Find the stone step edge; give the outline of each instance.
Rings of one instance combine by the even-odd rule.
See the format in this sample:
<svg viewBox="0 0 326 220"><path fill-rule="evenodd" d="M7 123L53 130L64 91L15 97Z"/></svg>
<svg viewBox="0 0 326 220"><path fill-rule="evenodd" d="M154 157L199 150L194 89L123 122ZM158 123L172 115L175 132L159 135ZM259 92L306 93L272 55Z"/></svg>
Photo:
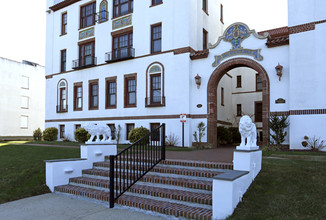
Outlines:
<svg viewBox="0 0 326 220"><path fill-rule="evenodd" d="M192 160L172 159L165 159L167 160L163 160L159 163L163 164L176 165L184 164L182 165L184 166L201 167L203 166L208 167L218 167L219 169L219 166L232 166L233 168L233 163L231 162L219 162L201 161ZM109 156L105 156L105 160L102 162L109 162Z"/></svg>
<svg viewBox="0 0 326 220"><path fill-rule="evenodd" d="M224 171L224 169L216 168L206 168L194 167L180 166L174 167L176 166L170 165L159 164L154 167L152 172L160 172L159 169L163 169L166 168L169 170L179 172L201 172L205 173L222 172ZM107 164L103 164L103 162L97 162L99 163L94 163L93 168L98 169L109 171L110 169L110 168ZM133 165L129 165L129 170L138 170L135 168L143 167L145 166L140 165L139 167L138 165L132 164ZM185 174L183 175L187 175L189 174Z"/></svg>
<svg viewBox="0 0 326 220"><path fill-rule="evenodd" d="M173 172L173 170L169 170L172 172L163 172L164 170L165 169L161 170L161 171L154 167L154 168L150 170L147 174L152 176L163 177L170 177L184 179L190 179L208 181L212 181L213 177L218 175L224 172L223 170L219 170L220 172L215 171L213 172L201 172L191 171L188 174L186 170L184 174L183 172L182 174L182 170L178 170L178 172ZM99 176L109 178L109 170L103 169L93 168L91 169L87 169L82 171L82 176L87 175L94 176L94 178L96 178L95 176ZM128 172L123 173L129 176L135 176L135 173L137 173L137 170L129 170L128 168Z"/></svg>
<svg viewBox="0 0 326 220"><path fill-rule="evenodd" d="M211 177L211 181L202 180L198 180L198 183L194 183L195 180L193 179L187 184L181 184L183 183L187 183L189 179L170 177L172 178L162 176L154 175L145 175L138 181L156 183L160 184L171 185L182 186L187 188L191 188L207 190L211 191L212 189L212 183L213 179ZM93 178L98 179L105 179L110 177L88 174L83 174L82 178L83 177Z"/></svg>

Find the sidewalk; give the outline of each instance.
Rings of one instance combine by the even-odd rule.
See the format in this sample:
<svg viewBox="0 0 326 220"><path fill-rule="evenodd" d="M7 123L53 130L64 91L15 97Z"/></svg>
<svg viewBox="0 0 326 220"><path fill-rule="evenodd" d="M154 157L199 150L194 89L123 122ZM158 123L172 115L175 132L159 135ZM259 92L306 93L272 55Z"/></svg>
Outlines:
<svg viewBox="0 0 326 220"><path fill-rule="evenodd" d="M59 220L77 219L88 220L108 219L113 220L124 220L128 219L131 220L135 219L144 220L162 220L167 218L160 216L156 216L148 212L141 212L130 209L124 209L117 207L113 209L108 208L105 204L99 204L62 195L59 195L52 193L31 197L11 202L5 203L0 205L0 220Z"/></svg>

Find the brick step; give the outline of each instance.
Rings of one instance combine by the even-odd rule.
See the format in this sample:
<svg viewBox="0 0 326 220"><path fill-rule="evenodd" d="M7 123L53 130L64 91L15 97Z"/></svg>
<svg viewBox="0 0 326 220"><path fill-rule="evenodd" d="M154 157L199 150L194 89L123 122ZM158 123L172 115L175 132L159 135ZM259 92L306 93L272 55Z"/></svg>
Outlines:
<svg viewBox="0 0 326 220"><path fill-rule="evenodd" d="M176 160L168 159L160 162L160 164L167 165L179 166L192 167L206 168L213 169L233 169L233 163L217 162L196 161L188 160Z"/></svg>
<svg viewBox="0 0 326 220"><path fill-rule="evenodd" d="M160 164L167 165L179 166L194 167L204 168L215 169L233 169L233 163L221 162L215 162L199 161L185 160L171 159L161 160ZM146 158L141 159L136 157L137 158L129 158L128 161L131 162L147 162L151 160ZM107 156L105 156L105 162L109 162L109 157ZM105 165L108 166L109 168L109 165Z"/></svg>
<svg viewBox="0 0 326 220"><path fill-rule="evenodd" d="M196 189L200 189L205 190L212 191L212 180L210 181L193 179L189 179L177 177L158 176L154 175L146 175L139 180L140 181L144 182L153 183L167 185L179 186L182 187Z"/></svg>
<svg viewBox="0 0 326 220"><path fill-rule="evenodd" d="M110 195L109 192L106 192L102 190L95 189L78 186L70 185L63 185L61 186L56 186L54 189L54 191L64 193L70 194L78 196L82 196L85 197L102 201L107 202L109 202Z"/></svg>
<svg viewBox="0 0 326 220"><path fill-rule="evenodd" d="M182 187L191 188L197 189L212 190L212 181L206 180L199 180L192 178L191 179L188 177L184 176L184 177L176 175L173 175L173 177L169 176L163 176L155 175L155 173L148 173L151 175L146 175L139 180L139 181L155 183L167 185L182 186ZM87 170L83 170L82 173L85 177L89 177L93 176L95 178L99 179L109 178L109 171L100 169L89 169ZM135 180L136 178L135 174L132 172L128 174L129 180ZM117 172L117 176L119 177L121 172ZM127 173L125 173L125 178L127 177ZM87 175L89 176L85 176L85 174Z"/></svg>
<svg viewBox="0 0 326 220"><path fill-rule="evenodd" d="M156 197L165 198L175 200L179 200L187 202L203 204L212 205L212 198L211 193L204 193L194 192L182 190L172 189L159 187L142 185L134 184L127 192L142 194L151 196ZM70 184L72 185L91 188L105 191L108 192L110 184L108 180L103 180L91 178L83 177L79 177L75 178L70 178Z"/></svg>
<svg viewBox="0 0 326 220"><path fill-rule="evenodd" d="M161 166L163 165L157 165L150 171L153 172L169 174L173 174L190 176L203 177L211 178L221 173L217 170L213 170L213 169L210 170L202 168L198 169L191 169L191 167L172 167L171 165L167 165ZM136 170L140 169L140 170L144 169L144 166L146 169L146 165L138 163L122 164L118 163L117 169L118 168L122 167L122 168L126 167L131 170ZM109 162L97 162L99 163L94 163L94 167L98 169L104 169L109 170L109 166L110 166Z"/></svg>
<svg viewBox="0 0 326 220"><path fill-rule="evenodd" d="M176 217L182 217L190 219L211 219L212 215L212 211L208 209L190 206L185 205L171 202L160 201L147 198L140 197L129 195L123 194L117 201L118 204L125 206L133 207L145 210L152 211L160 213L167 215L172 215Z"/></svg>

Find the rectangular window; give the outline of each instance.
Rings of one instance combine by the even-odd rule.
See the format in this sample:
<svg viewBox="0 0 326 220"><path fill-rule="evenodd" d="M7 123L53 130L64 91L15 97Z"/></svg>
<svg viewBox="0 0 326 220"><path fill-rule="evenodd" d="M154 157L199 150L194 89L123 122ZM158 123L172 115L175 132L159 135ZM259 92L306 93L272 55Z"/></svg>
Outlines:
<svg viewBox="0 0 326 220"><path fill-rule="evenodd" d="M131 32L127 33L125 33L125 34L113 37L113 50L112 59L114 60L132 57L134 56L133 51L133 33Z"/></svg>
<svg viewBox="0 0 326 220"><path fill-rule="evenodd" d="M221 91L221 105L224 106L224 89L222 86Z"/></svg>
<svg viewBox="0 0 326 220"><path fill-rule="evenodd" d="M29 107L29 97L25 96L21 96L21 108L26 109L30 108Z"/></svg>
<svg viewBox="0 0 326 220"><path fill-rule="evenodd" d="M204 28L203 30L203 50L207 49L208 39L208 33Z"/></svg>
<svg viewBox="0 0 326 220"><path fill-rule="evenodd" d="M115 140L116 138L116 129L115 124L107 124L110 128L111 132L111 136L112 140Z"/></svg>
<svg viewBox="0 0 326 220"><path fill-rule="evenodd" d="M66 112L67 110L67 101L66 99L67 95L66 91L67 93L66 87L62 87L59 92L60 92L60 98L59 102L60 100L59 105L60 103L59 108L60 112Z"/></svg>
<svg viewBox="0 0 326 220"><path fill-rule="evenodd" d="M67 13L63 13L62 16L61 31L61 35L63 35L67 34Z"/></svg>
<svg viewBox="0 0 326 220"><path fill-rule="evenodd" d="M79 129L80 127L81 129L81 124L75 124L75 130Z"/></svg>
<svg viewBox="0 0 326 220"><path fill-rule="evenodd" d="M120 16L133 12L133 0L114 0L113 3L113 9L114 7L113 13L113 17L117 17Z"/></svg>
<svg viewBox="0 0 326 220"><path fill-rule="evenodd" d="M235 87L240 88L242 87L242 80L241 75L238 75L237 78L237 86Z"/></svg>
<svg viewBox="0 0 326 220"><path fill-rule="evenodd" d="M129 140L129 134L131 130L135 127L135 124L133 123L131 124L126 124L126 140Z"/></svg>
<svg viewBox="0 0 326 220"><path fill-rule="evenodd" d="M106 108L116 108L117 89L116 86L116 78L110 78L106 80Z"/></svg>
<svg viewBox="0 0 326 220"><path fill-rule="evenodd" d="M255 122L262 122L262 102L255 102Z"/></svg>
<svg viewBox="0 0 326 220"><path fill-rule="evenodd" d="M29 89L29 77L26 76L22 76L21 80L22 80L21 88L25 89Z"/></svg>
<svg viewBox="0 0 326 220"><path fill-rule="evenodd" d="M60 125L59 128L60 132L59 130L60 134L60 138L65 138L65 125Z"/></svg>
<svg viewBox="0 0 326 220"><path fill-rule="evenodd" d="M125 107L136 107L136 76L127 76L129 77L125 77Z"/></svg>
<svg viewBox="0 0 326 220"><path fill-rule="evenodd" d="M89 84L89 110L97 110L99 106L98 100L99 102L98 91L98 80L93 80L95 81L90 81Z"/></svg>
<svg viewBox="0 0 326 220"><path fill-rule="evenodd" d="M66 72L66 49L62 50L61 51L61 69L60 67L61 72Z"/></svg>
<svg viewBox="0 0 326 220"><path fill-rule="evenodd" d="M81 111L82 109L83 101L82 103L83 99L83 96L82 83L76 83L74 86L74 110L77 111Z"/></svg>
<svg viewBox="0 0 326 220"><path fill-rule="evenodd" d="M162 26L161 24L151 25L151 53L154 53L161 52L161 32Z"/></svg>
<svg viewBox="0 0 326 220"><path fill-rule="evenodd" d="M20 128L23 129L28 129L28 116L26 116L22 115L21 118Z"/></svg>
<svg viewBox="0 0 326 220"><path fill-rule="evenodd" d="M80 28L84 28L95 24L96 8L96 3L94 2L87 5L81 7L80 12Z"/></svg>
<svg viewBox="0 0 326 220"><path fill-rule="evenodd" d="M79 67L91 65L94 65L95 63L95 41L79 45Z"/></svg>
<svg viewBox="0 0 326 220"><path fill-rule="evenodd" d="M208 10L206 9L208 9L207 5L208 7L207 2L207 0L202 0L202 8L207 14Z"/></svg>
<svg viewBox="0 0 326 220"><path fill-rule="evenodd" d="M259 75L260 74L256 74L256 91L262 91L262 81Z"/></svg>
<svg viewBox="0 0 326 220"><path fill-rule="evenodd" d="M242 116L242 108L241 104L237 104L237 116Z"/></svg>
<svg viewBox="0 0 326 220"><path fill-rule="evenodd" d="M161 0L152 0L152 6L155 5L161 4L164 2Z"/></svg>
<svg viewBox="0 0 326 220"><path fill-rule="evenodd" d="M150 75L151 87L150 93L151 95L150 100L151 104L160 104L161 102L161 74Z"/></svg>
<svg viewBox="0 0 326 220"><path fill-rule="evenodd" d="M160 141L160 130L158 128L160 127L160 123L151 123L150 126L151 132L153 132L151 136L151 141Z"/></svg>
<svg viewBox="0 0 326 220"><path fill-rule="evenodd" d="M223 15L223 6L224 5L220 4L220 20L222 24L224 24Z"/></svg>

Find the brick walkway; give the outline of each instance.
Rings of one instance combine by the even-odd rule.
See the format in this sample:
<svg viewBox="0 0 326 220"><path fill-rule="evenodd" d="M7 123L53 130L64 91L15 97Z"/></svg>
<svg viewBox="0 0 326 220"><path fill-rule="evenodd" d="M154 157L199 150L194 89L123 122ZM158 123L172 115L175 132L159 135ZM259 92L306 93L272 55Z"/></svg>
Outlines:
<svg viewBox="0 0 326 220"><path fill-rule="evenodd" d="M221 147L214 149L210 149L194 151L167 151L166 154L166 158L169 159L174 159L191 160L200 161L221 162L232 162L233 160L233 150L236 148L232 146L224 146L226 147Z"/></svg>

